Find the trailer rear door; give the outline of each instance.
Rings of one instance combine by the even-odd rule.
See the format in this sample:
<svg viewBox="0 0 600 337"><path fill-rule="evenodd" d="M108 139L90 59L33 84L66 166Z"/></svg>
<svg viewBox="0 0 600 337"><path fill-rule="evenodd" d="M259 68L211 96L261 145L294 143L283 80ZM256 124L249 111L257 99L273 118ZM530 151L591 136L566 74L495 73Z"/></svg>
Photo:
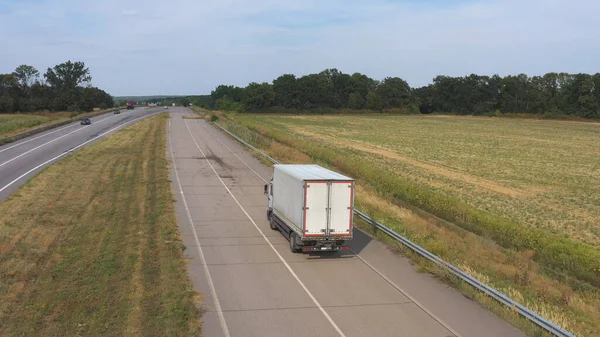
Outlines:
<svg viewBox="0 0 600 337"><path fill-rule="evenodd" d="M320 236L325 236L327 232L328 212L327 213L329 192L327 182L306 182L304 193L304 222L303 226L305 236L313 237Z"/></svg>
<svg viewBox="0 0 600 337"><path fill-rule="evenodd" d="M352 235L353 190L353 182L345 181L333 181L330 186L330 214L329 235L334 236L348 236Z"/></svg>

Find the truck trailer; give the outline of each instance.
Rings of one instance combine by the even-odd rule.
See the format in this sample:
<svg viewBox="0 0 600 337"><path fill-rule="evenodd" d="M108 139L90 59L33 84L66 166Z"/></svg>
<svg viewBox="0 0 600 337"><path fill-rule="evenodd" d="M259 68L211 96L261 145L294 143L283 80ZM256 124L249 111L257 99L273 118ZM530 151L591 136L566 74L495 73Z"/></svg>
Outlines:
<svg viewBox="0 0 600 337"><path fill-rule="evenodd" d="M264 192L268 197L268 205L267 216L271 229L280 231L290 241L290 250L295 253L303 252L350 250L347 242L353 238L353 216L355 180L317 165L278 165L274 165L274 173L270 182L264 186Z"/></svg>

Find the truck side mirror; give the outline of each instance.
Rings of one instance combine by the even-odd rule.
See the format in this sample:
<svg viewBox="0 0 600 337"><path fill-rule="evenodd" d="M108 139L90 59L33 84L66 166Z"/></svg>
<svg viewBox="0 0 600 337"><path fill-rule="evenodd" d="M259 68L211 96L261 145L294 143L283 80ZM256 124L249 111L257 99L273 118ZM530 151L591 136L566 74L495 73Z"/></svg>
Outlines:
<svg viewBox="0 0 600 337"><path fill-rule="evenodd" d="M264 194L267 195L268 193L268 186L266 183L264 186Z"/></svg>

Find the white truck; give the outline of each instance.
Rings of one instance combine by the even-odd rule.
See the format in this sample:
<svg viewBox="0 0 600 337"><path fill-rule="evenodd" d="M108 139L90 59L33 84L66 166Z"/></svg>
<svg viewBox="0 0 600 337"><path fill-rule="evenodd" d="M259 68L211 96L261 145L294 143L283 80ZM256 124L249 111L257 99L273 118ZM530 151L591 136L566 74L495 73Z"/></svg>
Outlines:
<svg viewBox="0 0 600 337"><path fill-rule="evenodd" d="M269 184L264 185L264 192L268 197L268 205L267 216L271 229L278 230L289 239L291 251L295 253L303 252L350 250L345 241L351 240L353 236L353 213L355 180L317 165L275 165L273 176Z"/></svg>

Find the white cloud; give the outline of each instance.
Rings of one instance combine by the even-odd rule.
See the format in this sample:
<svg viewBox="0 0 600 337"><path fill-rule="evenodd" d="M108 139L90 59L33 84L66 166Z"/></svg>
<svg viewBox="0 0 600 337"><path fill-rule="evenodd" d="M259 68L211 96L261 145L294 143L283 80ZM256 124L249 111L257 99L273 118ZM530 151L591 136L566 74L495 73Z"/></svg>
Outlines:
<svg viewBox="0 0 600 337"><path fill-rule="evenodd" d="M379 79L389 75L403 77L412 85L424 85L437 74L462 75L470 73L493 74L520 73L539 74L551 71L596 72L600 67L600 22L594 18L600 10L600 2L588 0L559 1L555 0L485 0L448 4L383 0L368 1L350 0L215 0L127 1L109 0L95 2L64 0L60 2L24 2L12 6L9 12L0 11L0 73L11 71L21 63L33 64L40 70L66 60L83 60L90 66L95 84L114 94L191 93L207 93L217 84L226 83L244 85L251 81L270 81L282 73L306 74L332 66L346 72L360 71Z"/></svg>

